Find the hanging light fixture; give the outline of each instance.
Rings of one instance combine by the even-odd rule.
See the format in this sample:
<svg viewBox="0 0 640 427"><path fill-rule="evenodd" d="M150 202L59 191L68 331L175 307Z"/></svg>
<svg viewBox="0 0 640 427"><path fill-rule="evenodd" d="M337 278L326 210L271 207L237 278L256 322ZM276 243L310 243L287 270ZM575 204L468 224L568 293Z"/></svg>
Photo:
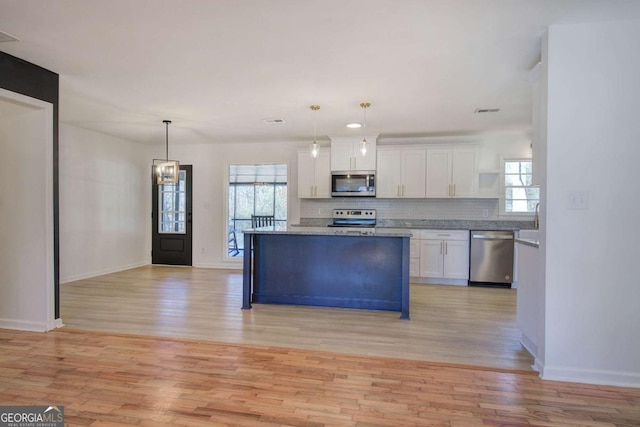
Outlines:
<svg viewBox="0 0 640 427"><path fill-rule="evenodd" d="M317 112L320 108L320 106L318 105L311 105L310 108L314 113L314 137L313 142L310 146L310 152L312 157L317 158L319 154L320 148L320 147L316 140L317 122Z"/></svg>
<svg viewBox="0 0 640 427"><path fill-rule="evenodd" d="M371 104L367 102L363 102L359 104L361 105L360 106L363 110L363 129L367 128L366 127L366 109L370 107ZM366 155L368 148L368 143L365 136L363 139L360 143L360 151L363 156Z"/></svg>
<svg viewBox="0 0 640 427"><path fill-rule="evenodd" d="M168 145L168 127L172 122L169 120L162 120L166 128L166 145L165 159L153 159L153 167L156 179L157 185L170 184L176 184L179 180L179 162L176 160L169 160Z"/></svg>

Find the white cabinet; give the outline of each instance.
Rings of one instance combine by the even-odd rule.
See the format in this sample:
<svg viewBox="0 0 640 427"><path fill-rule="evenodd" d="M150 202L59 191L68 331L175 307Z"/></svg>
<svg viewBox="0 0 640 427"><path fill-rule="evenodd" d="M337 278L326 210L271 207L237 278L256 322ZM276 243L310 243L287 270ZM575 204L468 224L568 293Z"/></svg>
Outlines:
<svg viewBox="0 0 640 427"><path fill-rule="evenodd" d="M432 230L422 230L420 233L420 277L450 279L468 280L469 268L469 231Z"/></svg>
<svg viewBox="0 0 640 427"><path fill-rule="evenodd" d="M539 338L542 334L544 321L540 308L544 306L544 291L540 280L539 249L520 243L516 244L517 258L518 283L517 296L517 325L522 333L522 343L527 350L536 358L536 365L538 362Z"/></svg>
<svg viewBox="0 0 640 427"><path fill-rule="evenodd" d="M364 137L354 138L332 138L331 147L331 171L372 171L376 169L376 145L377 136L366 136L368 143L367 152L363 155L360 150L360 143Z"/></svg>
<svg viewBox="0 0 640 427"><path fill-rule="evenodd" d="M426 189L426 149L414 148L380 147L377 152L376 187L376 197L381 198L424 198Z"/></svg>
<svg viewBox="0 0 640 427"><path fill-rule="evenodd" d="M477 168L479 153L478 147L459 147L457 148L431 148L427 149L427 161L426 198L456 198L475 197L477 192Z"/></svg>
<svg viewBox="0 0 640 427"><path fill-rule="evenodd" d="M420 276L420 231L416 230L412 230L412 236L410 239L410 277L416 277Z"/></svg>
<svg viewBox="0 0 640 427"><path fill-rule="evenodd" d="M321 150L317 158L313 158L310 154L308 150L298 151L298 198L330 198L330 155L328 150Z"/></svg>

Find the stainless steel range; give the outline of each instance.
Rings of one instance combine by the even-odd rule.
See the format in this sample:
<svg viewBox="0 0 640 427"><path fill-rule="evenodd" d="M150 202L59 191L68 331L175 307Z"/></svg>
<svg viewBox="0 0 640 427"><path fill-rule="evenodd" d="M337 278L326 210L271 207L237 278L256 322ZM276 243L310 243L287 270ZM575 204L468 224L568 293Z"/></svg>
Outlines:
<svg viewBox="0 0 640 427"><path fill-rule="evenodd" d="M328 227L357 227L372 228L376 226L376 209L334 209L332 213L332 222Z"/></svg>

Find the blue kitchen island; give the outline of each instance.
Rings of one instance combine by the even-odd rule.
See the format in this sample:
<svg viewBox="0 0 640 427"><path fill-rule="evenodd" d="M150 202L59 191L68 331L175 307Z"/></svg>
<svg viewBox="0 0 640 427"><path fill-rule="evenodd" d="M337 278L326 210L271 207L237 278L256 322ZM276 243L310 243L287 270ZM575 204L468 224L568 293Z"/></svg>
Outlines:
<svg viewBox="0 0 640 427"><path fill-rule="evenodd" d="M364 229L317 227L275 226L248 230L244 231L243 298L242 309L251 309L253 303L285 304L395 311L401 312L400 319L409 319L409 242L412 232L402 229L378 228Z"/></svg>

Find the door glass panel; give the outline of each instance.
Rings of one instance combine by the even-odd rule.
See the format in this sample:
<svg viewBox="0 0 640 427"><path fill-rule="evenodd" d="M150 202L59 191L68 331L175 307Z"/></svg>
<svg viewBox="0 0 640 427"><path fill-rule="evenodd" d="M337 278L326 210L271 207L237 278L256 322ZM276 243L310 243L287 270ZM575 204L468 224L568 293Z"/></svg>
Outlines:
<svg viewBox="0 0 640 427"><path fill-rule="evenodd" d="M158 227L159 233L170 234L186 234L186 171L180 171L179 176L179 182L176 184L166 184L158 186L159 196L159 213L158 217L160 222Z"/></svg>

